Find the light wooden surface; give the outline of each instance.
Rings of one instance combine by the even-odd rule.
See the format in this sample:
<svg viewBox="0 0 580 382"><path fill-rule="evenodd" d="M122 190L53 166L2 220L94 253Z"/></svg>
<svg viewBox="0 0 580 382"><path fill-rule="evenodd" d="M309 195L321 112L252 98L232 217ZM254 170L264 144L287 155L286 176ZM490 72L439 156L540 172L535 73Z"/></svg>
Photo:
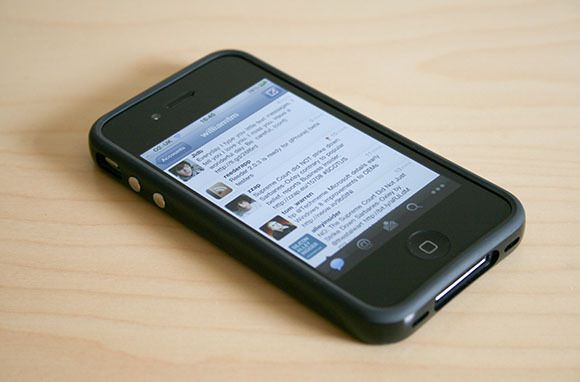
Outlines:
<svg viewBox="0 0 580 382"><path fill-rule="evenodd" d="M382 2L164 1L100 1L90 5L77 1L1 1L0 6L0 371L1 381L80 380L246 380L309 381L472 380L580 381L580 1ZM97 170L89 159L86 136L94 119L133 95L203 55L225 47L246 50L515 193L526 206L528 222L525 240L516 252L450 304L410 339L391 346L366 346L354 340Z"/></svg>

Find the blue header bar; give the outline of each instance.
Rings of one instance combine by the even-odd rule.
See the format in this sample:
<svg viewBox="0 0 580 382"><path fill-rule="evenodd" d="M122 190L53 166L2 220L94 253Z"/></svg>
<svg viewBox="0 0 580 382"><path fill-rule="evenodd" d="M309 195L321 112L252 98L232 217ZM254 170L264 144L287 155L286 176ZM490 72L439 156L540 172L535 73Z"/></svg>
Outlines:
<svg viewBox="0 0 580 382"><path fill-rule="evenodd" d="M249 89L227 101L201 118L193 122L163 142L142 154L143 158L164 170L212 140L222 134L286 93L286 90L274 84L267 79L263 79L249 88Z"/></svg>

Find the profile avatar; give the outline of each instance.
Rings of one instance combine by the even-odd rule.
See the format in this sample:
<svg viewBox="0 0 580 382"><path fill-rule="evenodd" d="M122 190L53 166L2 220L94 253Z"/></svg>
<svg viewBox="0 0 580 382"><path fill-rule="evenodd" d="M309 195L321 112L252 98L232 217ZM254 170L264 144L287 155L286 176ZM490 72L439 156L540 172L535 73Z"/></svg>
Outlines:
<svg viewBox="0 0 580 382"><path fill-rule="evenodd" d="M221 182L217 182L217 183L207 189L206 192L212 196L217 199L221 199L225 196L232 192L232 190L233 189Z"/></svg>
<svg viewBox="0 0 580 382"><path fill-rule="evenodd" d="M297 227L285 219L280 216L276 216L259 228L263 231L263 232L277 240L281 239L297 228Z"/></svg>
<svg viewBox="0 0 580 382"><path fill-rule="evenodd" d="M241 217L248 215L254 211L258 205L256 201L251 198L246 194L242 194L234 199L234 200L228 203L225 207L232 212L238 216Z"/></svg>
<svg viewBox="0 0 580 382"><path fill-rule="evenodd" d="M183 160L169 170L171 173L180 179L185 182L197 175L204 170L204 168L194 163L192 163L186 160Z"/></svg>

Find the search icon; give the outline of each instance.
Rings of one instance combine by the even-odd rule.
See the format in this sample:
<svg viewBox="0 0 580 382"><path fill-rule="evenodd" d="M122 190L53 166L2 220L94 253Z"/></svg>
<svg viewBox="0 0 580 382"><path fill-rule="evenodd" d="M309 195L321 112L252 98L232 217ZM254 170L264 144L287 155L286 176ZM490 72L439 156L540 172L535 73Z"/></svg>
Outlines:
<svg viewBox="0 0 580 382"><path fill-rule="evenodd" d="M424 207L415 203L409 203L406 205L406 209L411 212L418 211L416 210L420 209Z"/></svg>

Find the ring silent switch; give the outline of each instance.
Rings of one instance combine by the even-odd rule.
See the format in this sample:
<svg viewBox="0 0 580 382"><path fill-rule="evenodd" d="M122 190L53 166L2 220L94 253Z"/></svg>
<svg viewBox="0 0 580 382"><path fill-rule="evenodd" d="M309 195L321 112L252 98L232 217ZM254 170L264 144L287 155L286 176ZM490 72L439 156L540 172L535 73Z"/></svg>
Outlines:
<svg viewBox="0 0 580 382"><path fill-rule="evenodd" d="M165 208L166 204L165 200L162 194L158 193L154 193L152 197L155 204L160 208Z"/></svg>
<svg viewBox="0 0 580 382"><path fill-rule="evenodd" d="M141 188L141 185L138 179L134 177L129 177L128 179L128 183L133 191L138 192L140 192Z"/></svg>
<svg viewBox="0 0 580 382"><path fill-rule="evenodd" d="M441 233L436 231L418 231L409 236L408 243L408 250L414 255L420 258L429 260L439 258L449 253L451 246L449 239Z"/></svg>

